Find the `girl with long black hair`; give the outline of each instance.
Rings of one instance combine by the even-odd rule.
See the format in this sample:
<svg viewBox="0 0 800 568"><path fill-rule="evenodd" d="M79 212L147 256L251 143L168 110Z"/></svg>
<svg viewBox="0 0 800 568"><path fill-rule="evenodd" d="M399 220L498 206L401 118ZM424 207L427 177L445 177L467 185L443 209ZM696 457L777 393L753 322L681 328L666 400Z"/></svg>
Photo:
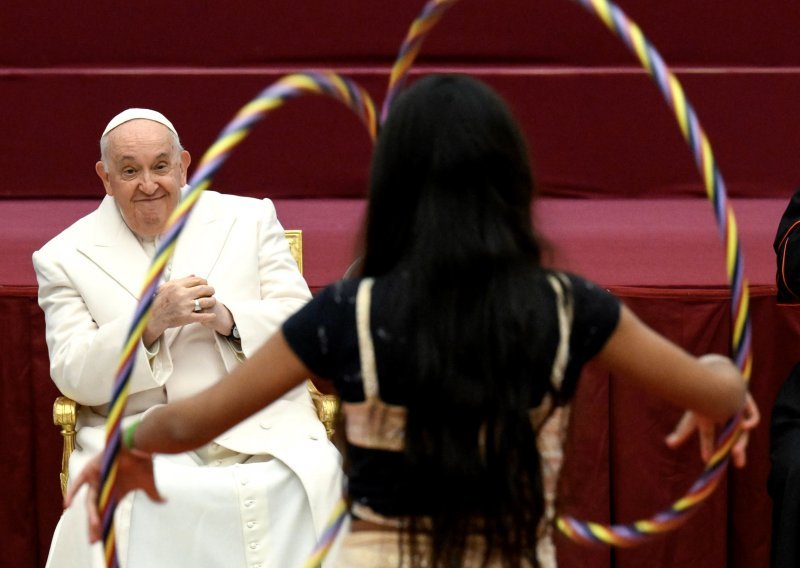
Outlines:
<svg viewBox="0 0 800 568"><path fill-rule="evenodd" d="M746 429L758 422L757 411L734 364L722 355L692 356L646 327L612 295L579 276L546 269L531 220L533 184L525 141L505 102L486 85L467 76L429 76L419 80L398 98L380 134L374 154L360 276L330 285L288 321L249 361L203 394L157 409L126 431L118 482L123 489L143 488L156 497L150 454L181 452L205 443L310 377L331 381L342 402L348 458L348 495L353 523L342 548L339 565L432 567L553 565L552 549L545 548L549 516L537 436L546 416L572 399L583 364L595 358L613 373L690 411L705 426L725 420L746 405ZM91 495L99 483L99 460L78 479L70 492L88 481ZM97 516L91 525L95 539L100 536ZM745 445L738 445L735 457L741 463Z"/></svg>

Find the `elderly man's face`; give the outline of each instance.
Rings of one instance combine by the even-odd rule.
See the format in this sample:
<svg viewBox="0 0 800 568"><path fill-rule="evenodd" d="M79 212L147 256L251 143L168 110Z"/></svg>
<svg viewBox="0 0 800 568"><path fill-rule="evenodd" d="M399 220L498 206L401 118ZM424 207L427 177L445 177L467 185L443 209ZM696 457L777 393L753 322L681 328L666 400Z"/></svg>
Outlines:
<svg viewBox="0 0 800 568"><path fill-rule="evenodd" d="M178 152L170 131L162 124L147 119L137 119L123 123L108 134L107 160L109 169L107 173L102 162L96 163L96 170L104 185L107 194L113 196L128 227L140 237L153 237L162 233L170 216L180 199L180 189L186 182L190 156L186 151Z"/></svg>

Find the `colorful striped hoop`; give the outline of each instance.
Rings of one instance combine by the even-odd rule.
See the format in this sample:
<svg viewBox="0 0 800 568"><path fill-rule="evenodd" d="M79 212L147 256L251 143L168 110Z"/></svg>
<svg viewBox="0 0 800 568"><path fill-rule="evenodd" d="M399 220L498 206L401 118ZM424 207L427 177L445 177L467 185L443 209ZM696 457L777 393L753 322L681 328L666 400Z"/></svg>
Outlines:
<svg viewBox="0 0 800 568"><path fill-rule="evenodd" d="M210 186L212 178L230 155L231 151L249 134L251 129L268 113L284 104L288 100L304 94L327 95L343 103L355 112L365 125L373 141L377 131L377 119L375 106L367 92L351 80L330 72L304 72L285 76L264 90L238 112L203 156L197 170L189 182L190 189L184 196L167 222L167 229L147 274L119 363L106 426L106 447L103 457L101 485L98 506L102 520L106 566L116 568L117 564L114 523L114 513L117 503L114 489L121 438L120 424L127 399L129 381L136 351L148 320L159 279L193 208L203 191Z"/></svg>
<svg viewBox="0 0 800 568"><path fill-rule="evenodd" d="M374 140L377 129L375 109L368 93L351 81L332 73L299 73L284 77L266 89L243 108L222 132L203 157L197 171L190 181L191 188L168 221L168 229L149 270L120 361L106 429L107 442L104 456L99 504L103 525L106 562L108 566L117 566L113 518L116 502L113 488L116 478L116 462L120 445L120 424L127 397L127 389L135 352L148 319L157 283L174 249L176 241L196 201L234 148L246 137L254 124L289 99L307 93L328 95L344 103L360 117ZM606 0L573 0L597 16L635 54L657 84L676 117L704 181L708 198L712 202L721 238L725 244L728 277L731 285L734 328L732 347L735 361L748 381L752 366L748 286L743 274L743 262L733 211L727 200L724 182L715 162L708 140L679 82L641 31L617 6ZM700 477L685 496L651 518L624 525L605 525L577 520L571 517L559 517L556 524L569 538L582 543L603 543L614 546L634 546L646 537L669 531L683 523L698 504L713 492L729 460L731 449L741 431L740 416L730 422L721 436L713 456ZM402 87L425 38L442 16L458 0L430 0L410 28L391 73L389 86L380 117L385 118L396 95ZM333 512L325 534L306 565L319 566L348 513L341 500Z"/></svg>
<svg viewBox="0 0 800 568"><path fill-rule="evenodd" d="M732 346L733 358L745 378L749 382L752 366L748 284L744 276L742 254L733 210L728 202L723 178L717 166L707 137L678 80L640 29L620 8L608 0L572 0L600 19L633 53L655 81L665 100L674 113L683 135L693 154L696 166L703 178L708 199L712 203L720 235L725 247L727 272L732 296L731 313L733 323ZM555 524L571 540L584 544L604 544L621 547L635 546L648 537L667 532L685 522L698 505L713 492L726 468L732 448L741 433L741 414L729 421L719 438L713 456L686 495L648 519L626 524L607 525L579 520L568 516L558 516ZM410 70L427 36L449 8L459 0L429 0L410 27L392 69L386 96L383 102L381 120L385 120L395 98L406 82Z"/></svg>

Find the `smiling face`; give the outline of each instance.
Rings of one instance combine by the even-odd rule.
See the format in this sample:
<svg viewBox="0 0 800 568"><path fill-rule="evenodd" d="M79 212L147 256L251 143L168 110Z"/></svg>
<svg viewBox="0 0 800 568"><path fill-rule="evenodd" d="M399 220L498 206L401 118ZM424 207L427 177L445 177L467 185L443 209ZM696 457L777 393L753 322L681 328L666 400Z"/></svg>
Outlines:
<svg viewBox="0 0 800 568"><path fill-rule="evenodd" d="M126 224L138 237L153 237L162 233L171 214L180 200L180 190L186 183L190 156L188 152L180 150L175 136L162 124L147 119L136 119L124 123L109 132L103 161L96 162L96 171L103 183L107 194L113 197Z"/></svg>

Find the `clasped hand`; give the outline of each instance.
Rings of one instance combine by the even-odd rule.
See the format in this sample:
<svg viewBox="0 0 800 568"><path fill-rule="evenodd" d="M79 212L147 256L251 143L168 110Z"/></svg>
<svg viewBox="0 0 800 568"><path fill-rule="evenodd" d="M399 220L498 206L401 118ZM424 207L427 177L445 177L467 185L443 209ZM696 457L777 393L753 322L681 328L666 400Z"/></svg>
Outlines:
<svg viewBox="0 0 800 568"><path fill-rule="evenodd" d="M143 341L146 346L151 346L166 329L197 323L206 326L223 335L228 335L232 328L234 321L229 309L214 297L215 291L204 278L193 275L169 281L159 287L154 298L150 318L143 334ZM199 312L195 308L195 300L200 308Z"/></svg>

